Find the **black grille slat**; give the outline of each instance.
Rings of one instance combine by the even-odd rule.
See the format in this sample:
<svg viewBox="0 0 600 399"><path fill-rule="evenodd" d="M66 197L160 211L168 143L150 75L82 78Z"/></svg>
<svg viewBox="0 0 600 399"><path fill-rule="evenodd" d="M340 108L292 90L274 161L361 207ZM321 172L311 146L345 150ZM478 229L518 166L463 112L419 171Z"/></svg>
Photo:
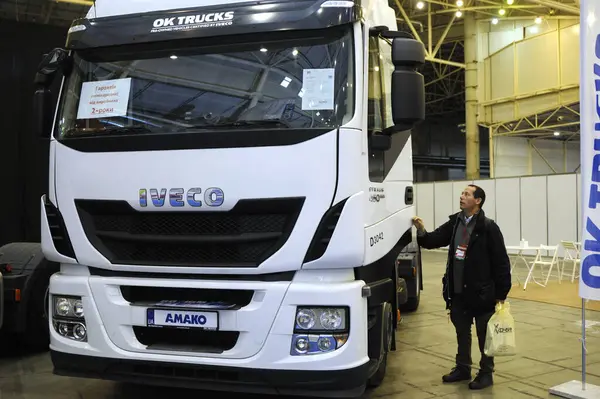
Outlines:
<svg viewBox="0 0 600 399"><path fill-rule="evenodd" d="M44 206L51 237L57 251L61 254L68 257L75 258L75 256L66 228L64 221L60 212L46 197Z"/></svg>
<svg viewBox="0 0 600 399"><path fill-rule="evenodd" d="M97 236L101 238L125 241L131 241L149 243L202 244L219 243L236 243L260 241L277 239L281 237L282 233L272 232L274 233L254 233L234 235L225 235L221 236L217 235L200 235L196 236L186 235L175 235L171 236L143 234L133 234L126 232L97 231Z"/></svg>
<svg viewBox="0 0 600 399"><path fill-rule="evenodd" d="M345 206L346 200L344 200L329 209L324 215L315 233L304 260L305 263L313 261L323 256L330 242L342 212L343 207Z"/></svg>
<svg viewBox="0 0 600 399"><path fill-rule="evenodd" d="M278 250L285 242L291 233L300 212L304 199L299 198L283 199L243 200L231 210L226 212L222 211L137 211L124 201L76 200L76 204L84 230L92 245L113 263L140 265L158 265L212 267L255 267Z"/></svg>
<svg viewBox="0 0 600 399"><path fill-rule="evenodd" d="M149 349L162 350L186 350L198 352L213 353L220 353L232 349L237 343L240 333L236 331L210 331L195 329L173 328L164 328L133 326L134 333L138 341Z"/></svg>

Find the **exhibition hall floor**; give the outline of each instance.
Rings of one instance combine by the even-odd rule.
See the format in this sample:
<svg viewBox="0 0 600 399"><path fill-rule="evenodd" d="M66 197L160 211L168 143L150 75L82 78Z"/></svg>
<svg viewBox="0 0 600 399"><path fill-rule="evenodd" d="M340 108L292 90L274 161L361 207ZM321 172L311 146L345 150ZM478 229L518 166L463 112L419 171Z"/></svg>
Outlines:
<svg viewBox="0 0 600 399"><path fill-rule="evenodd" d="M389 357L388 374L382 386L365 394L365 399L376 398L397 399L456 398L499 398L508 399L549 397L548 388L581 377L580 309L521 299L510 299L511 309L516 322L518 355L511 357L496 359L495 385L487 390L475 392L468 391L468 382L449 385L441 383L441 376L452 368L456 347L454 331L448 319L441 296L441 279L445 264L444 254L439 252L424 252L424 288L419 309L413 314L405 314L397 336L398 350ZM69 378L54 376L48 354L19 355L6 343L0 347L0 399L55 399L112 399L184 397L220 398L222 393L198 392L168 388L141 387L101 381ZM588 382L600 386L600 312L587 311ZM234 394L239 399L263 399L269 396ZM473 333L473 361L478 363L477 339ZM516 284L512 290L523 290Z"/></svg>

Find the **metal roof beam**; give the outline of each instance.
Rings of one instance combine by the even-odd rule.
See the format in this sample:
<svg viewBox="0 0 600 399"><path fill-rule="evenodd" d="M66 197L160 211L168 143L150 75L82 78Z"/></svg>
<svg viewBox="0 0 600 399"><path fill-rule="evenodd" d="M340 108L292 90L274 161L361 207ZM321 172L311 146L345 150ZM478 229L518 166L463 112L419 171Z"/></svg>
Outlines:
<svg viewBox="0 0 600 399"><path fill-rule="evenodd" d="M578 15L581 13L578 7L566 4L553 0L526 0L529 2L548 7L568 12Z"/></svg>

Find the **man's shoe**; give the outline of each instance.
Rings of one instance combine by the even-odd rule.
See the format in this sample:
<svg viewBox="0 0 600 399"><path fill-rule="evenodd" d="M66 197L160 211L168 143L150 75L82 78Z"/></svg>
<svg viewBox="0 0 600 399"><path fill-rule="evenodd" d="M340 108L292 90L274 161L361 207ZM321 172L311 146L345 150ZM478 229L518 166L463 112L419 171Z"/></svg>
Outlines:
<svg viewBox="0 0 600 399"><path fill-rule="evenodd" d="M443 382L450 383L452 383L462 381L471 380L471 372L457 367L455 367L450 373L443 376Z"/></svg>
<svg viewBox="0 0 600 399"><path fill-rule="evenodd" d="M479 390L487 388L493 385L493 377L491 373L483 373L479 372L475 378L470 384L469 382L469 388L472 390Z"/></svg>

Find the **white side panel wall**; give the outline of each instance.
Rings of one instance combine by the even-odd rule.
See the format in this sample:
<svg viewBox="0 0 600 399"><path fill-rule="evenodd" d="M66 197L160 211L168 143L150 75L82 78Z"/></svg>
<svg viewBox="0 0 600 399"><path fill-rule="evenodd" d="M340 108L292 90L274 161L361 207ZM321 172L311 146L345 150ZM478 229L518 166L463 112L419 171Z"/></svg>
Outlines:
<svg viewBox="0 0 600 399"><path fill-rule="evenodd" d="M547 179L544 175L540 177L526 177L519 179L520 187L521 228L521 235L531 246L548 245L548 221L547 196ZM529 255L535 255L535 251L524 251Z"/></svg>
<svg viewBox="0 0 600 399"><path fill-rule="evenodd" d="M494 142L494 173L496 178L532 175L545 175L557 173L574 173L579 170L580 160L580 153L579 142L568 142L564 145L562 141L554 140L545 140L539 139L532 142L537 150L529 146L527 139L512 137L495 137Z"/></svg>
<svg viewBox="0 0 600 399"><path fill-rule="evenodd" d="M488 23L479 24L478 44L480 57L478 61L478 98L482 99L478 122L489 124L517 119L555 108L562 104L569 104L579 101L579 26L576 19L558 20L545 20L539 25L535 24L532 20L514 21L505 21L495 25Z"/></svg>
<svg viewBox="0 0 600 399"><path fill-rule="evenodd" d="M521 209L520 205L521 197L519 179L496 179L495 183L496 199L495 197L496 209L496 222L499 226L503 234L506 245L519 245L521 238ZM489 206L485 206L486 212Z"/></svg>
<svg viewBox="0 0 600 399"><path fill-rule="evenodd" d="M474 182L486 191L486 201L484 208L487 216L495 220L502 232L507 246L518 246L522 237L532 246L539 245L560 245L560 240L579 241L581 234L581 221L580 174L559 174L555 175L478 180ZM467 182L451 182L422 183L416 185L416 194L417 214L424 220L427 231L431 231L447 220L447 216L458 211L458 207L454 208L456 191ZM563 251L559 248L559 256L563 256Z"/></svg>

